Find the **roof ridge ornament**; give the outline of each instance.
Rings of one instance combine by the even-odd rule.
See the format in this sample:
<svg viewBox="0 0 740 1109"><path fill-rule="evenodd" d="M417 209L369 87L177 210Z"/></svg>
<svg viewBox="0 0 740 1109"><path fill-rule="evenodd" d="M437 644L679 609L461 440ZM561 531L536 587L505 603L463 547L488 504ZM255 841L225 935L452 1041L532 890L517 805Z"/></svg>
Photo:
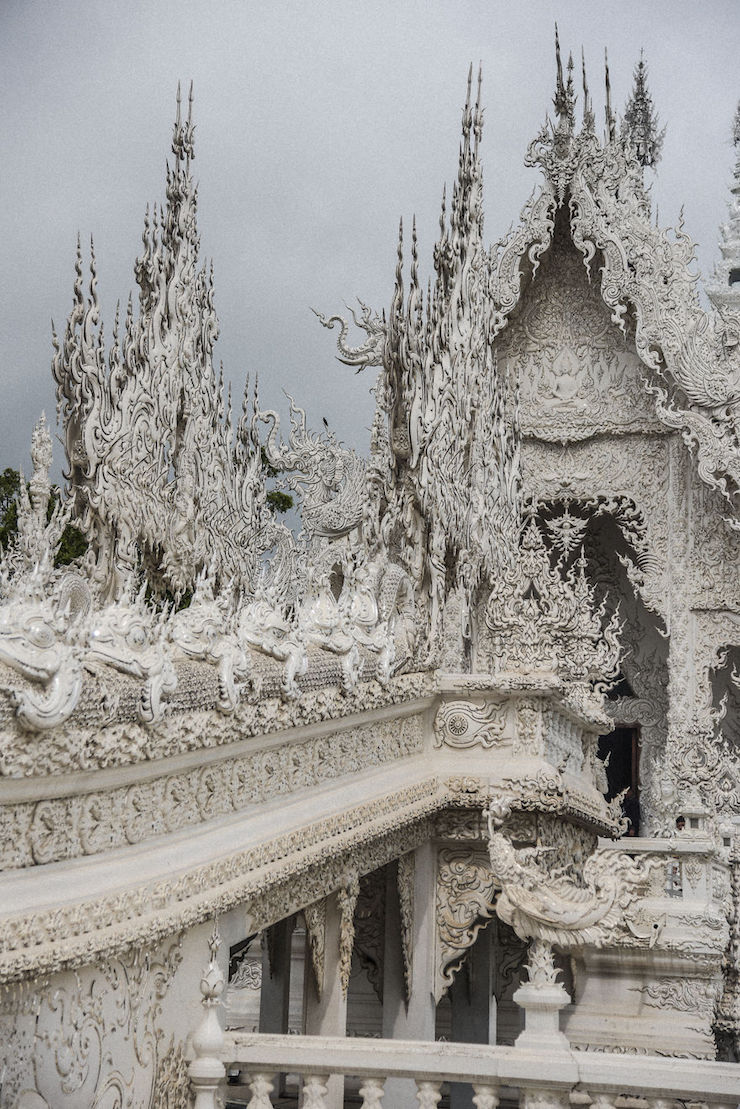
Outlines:
<svg viewBox="0 0 740 1109"><path fill-rule="evenodd" d="M667 126L660 128L658 116L654 109L653 102L647 86L648 68L641 48L640 58L635 68L633 88L625 105L622 129L622 135L631 142L635 150L638 161L644 167L655 169L660 159Z"/></svg>
<svg viewBox="0 0 740 1109"><path fill-rule="evenodd" d="M558 28L555 22L556 87L553 103L558 121L557 129L563 134L572 135L575 123L575 97L573 89L573 59L570 53L567 65L568 77L564 83Z"/></svg>

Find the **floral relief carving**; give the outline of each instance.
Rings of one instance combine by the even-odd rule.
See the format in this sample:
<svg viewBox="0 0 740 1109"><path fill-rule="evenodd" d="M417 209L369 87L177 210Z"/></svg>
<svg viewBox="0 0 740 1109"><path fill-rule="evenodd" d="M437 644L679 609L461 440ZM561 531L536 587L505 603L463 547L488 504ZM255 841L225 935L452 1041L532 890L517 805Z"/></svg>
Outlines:
<svg viewBox="0 0 740 1109"><path fill-rule="evenodd" d="M355 912L360 890L359 880L356 874L350 872L337 892L337 896L340 912L339 965L339 974L342 993L345 999L348 991L355 937Z"/></svg>
<svg viewBox="0 0 740 1109"><path fill-rule="evenodd" d="M712 1019L721 986L719 981L708 983L703 979L681 978L660 978L642 987L641 992L646 1004L658 1008L692 1012L706 1019Z"/></svg>
<svg viewBox="0 0 740 1109"><path fill-rule="evenodd" d="M235 811L252 804L263 804L276 797L350 773L418 753L423 747L423 717L416 715L399 722L365 726L333 734L330 743L322 737L224 761L210 766L136 785L84 796L22 804L0 809L0 820L17 831L14 839L6 838L0 848L0 869L28 865L29 857L40 864L138 842ZM25 837L16 834L25 827Z"/></svg>
<svg viewBox="0 0 740 1109"><path fill-rule="evenodd" d="M306 930L308 942L308 950L314 986L318 1000L322 999L324 983L325 952L326 930L326 903L324 898L303 907L303 913L306 924Z"/></svg>
<svg viewBox="0 0 740 1109"><path fill-rule="evenodd" d="M435 997L437 1001L447 992L478 934L494 913L494 885L489 863L483 852L448 848L442 848L438 855L436 910L438 947L436 965Z"/></svg>
<svg viewBox="0 0 740 1109"><path fill-rule="evenodd" d="M29 915L6 916L0 944L0 970L7 979L84 964L95 951L104 954L123 951L134 944L155 943L166 936L245 902L249 927L255 933L339 888L347 868L362 875L417 847L430 833L430 817L446 803L446 796L435 779L409 787L380 801L358 806L257 847L250 847L180 876L119 894L93 896L79 903ZM298 851L304 868L300 881L294 879Z"/></svg>
<svg viewBox="0 0 740 1109"><path fill-rule="evenodd" d="M415 903L414 883L415 877L415 858L412 851L400 856L397 862L397 885L401 925L401 944L403 964L405 999L408 1006L413 985L414 925Z"/></svg>
<svg viewBox="0 0 740 1109"><path fill-rule="evenodd" d="M23 1073L2 1084L2 1106L12 1106L10 1099L20 1083L27 1089L33 1088L48 1105L60 1109L74 1109L81 1105L104 1104L110 1097L118 1104L145 1104L180 1109L190 1103L185 1061L180 1046L170 1042L167 1048L159 1024L161 1004L182 958L179 943L168 941L158 950L140 949L115 958L100 960L96 965L64 975L52 983L37 979L32 988L23 987L12 1009L17 1017L30 1008L35 1018L32 1054Z"/></svg>

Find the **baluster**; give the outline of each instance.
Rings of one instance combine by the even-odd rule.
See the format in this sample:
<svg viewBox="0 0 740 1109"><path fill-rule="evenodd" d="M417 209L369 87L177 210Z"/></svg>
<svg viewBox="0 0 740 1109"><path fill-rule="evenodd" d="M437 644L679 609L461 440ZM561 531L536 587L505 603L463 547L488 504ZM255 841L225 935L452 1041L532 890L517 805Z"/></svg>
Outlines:
<svg viewBox="0 0 740 1109"><path fill-rule="evenodd" d="M472 1100L477 1109L497 1109L499 1104L498 1087L480 1084L473 1084L474 1096Z"/></svg>
<svg viewBox="0 0 740 1109"><path fill-rule="evenodd" d="M325 1109L326 1105L325 1097L328 1089L328 1075L317 1075L313 1074L308 1076L304 1079L303 1092L303 1109Z"/></svg>
<svg viewBox="0 0 740 1109"><path fill-rule="evenodd" d="M569 1094L561 1090L537 1090L522 1088L520 1092L520 1109L569 1109Z"/></svg>
<svg viewBox="0 0 740 1109"><path fill-rule="evenodd" d="M273 1090L272 1074L255 1072L250 1074L249 1079L249 1086L251 1093L251 1097L248 1103L247 1109L272 1109L272 1103L270 1095Z"/></svg>
<svg viewBox="0 0 740 1109"><path fill-rule="evenodd" d="M591 1109L615 1109L615 1104L614 1104L617 1094L609 1094L604 1092L602 1093L597 1093L593 1099L591 1105Z"/></svg>
<svg viewBox="0 0 740 1109"><path fill-rule="evenodd" d="M616 1093L597 1093L596 1097L591 1102L591 1109L616 1109L615 1102L617 1097Z"/></svg>
<svg viewBox="0 0 740 1109"><path fill-rule="evenodd" d="M360 1095L363 1099L361 1109L381 1109L381 1103L384 1091L384 1080L380 1080L375 1078L366 1078L359 1090Z"/></svg>
<svg viewBox="0 0 740 1109"><path fill-rule="evenodd" d="M441 1097L441 1082L417 1081L417 1099L419 1103L420 1109L435 1109Z"/></svg>

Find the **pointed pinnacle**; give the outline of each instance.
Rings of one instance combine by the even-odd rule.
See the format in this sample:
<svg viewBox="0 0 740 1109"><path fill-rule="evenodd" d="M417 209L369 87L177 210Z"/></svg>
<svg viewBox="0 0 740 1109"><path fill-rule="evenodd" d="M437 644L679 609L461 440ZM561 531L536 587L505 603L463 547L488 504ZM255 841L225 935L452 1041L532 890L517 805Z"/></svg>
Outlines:
<svg viewBox="0 0 740 1109"><path fill-rule="evenodd" d="M472 84L473 66L472 60L469 67L467 82L467 87L465 107L467 110L470 106Z"/></svg>
<svg viewBox="0 0 740 1109"><path fill-rule="evenodd" d="M194 97L193 92L193 80L191 79L190 83L188 101L188 115L187 122L189 126L191 124L192 114L192 109Z"/></svg>
<svg viewBox="0 0 740 1109"><path fill-rule="evenodd" d="M615 122L611 106L611 94L610 79L607 48L605 47L604 53L605 73L605 114L607 137L607 141L612 141L615 136Z"/></svg>
<svg viewBox="0 0 740 1109"><path fill-rule="evenodd" d="M556 62L557 78L558 86L562 85L563 80L560 47L557 21L555 24L555 40Z"/></svg>
<svg viewBox="0 0 740 1109"><path fill-rule="evenodd" d="M177 89L176 104L176 125L178 128L181 124L181 85L178 79Z"/></svg>

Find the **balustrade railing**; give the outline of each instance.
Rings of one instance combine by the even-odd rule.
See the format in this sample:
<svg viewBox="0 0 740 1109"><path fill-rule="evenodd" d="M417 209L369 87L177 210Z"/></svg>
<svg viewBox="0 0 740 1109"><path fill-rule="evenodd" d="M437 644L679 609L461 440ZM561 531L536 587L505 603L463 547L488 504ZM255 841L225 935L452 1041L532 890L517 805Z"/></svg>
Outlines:
<svg viewBox="0 0 740 1109"><path fill-rule="evenodd" d="M692 1108L728 1106L736 1109L740 1100L740 1068L737 1064L646 1056L633 1056L565 1050L545 1051L525 1048L408 1041L241 1033L226 1033L217 1055L225 1069L239 1070L248 1093L242 1101L251 1109L273 1109L272 1095L278 1088L277 1076L288 1073L301 1079L303 1109L333 1109L338 1101L328 1093L330 1076L339 1075L361 1081L354 1082L352 1103L364 1109L383 1109L384 1086L389 1079L410 1079L420 1109L434 1109L442 1098L446 1083L464 1083L472 1087L469 1103L479 1109L518 1104L523 1109L568 1109L569 1105L607 1109L632 1106L644 1109L673 1109L691 1102ZM197 1101L198 1109L216 1107L214 1088L212 1101ZM397 1109L395 1096L385 1103L385 1109Z"/></svg>

